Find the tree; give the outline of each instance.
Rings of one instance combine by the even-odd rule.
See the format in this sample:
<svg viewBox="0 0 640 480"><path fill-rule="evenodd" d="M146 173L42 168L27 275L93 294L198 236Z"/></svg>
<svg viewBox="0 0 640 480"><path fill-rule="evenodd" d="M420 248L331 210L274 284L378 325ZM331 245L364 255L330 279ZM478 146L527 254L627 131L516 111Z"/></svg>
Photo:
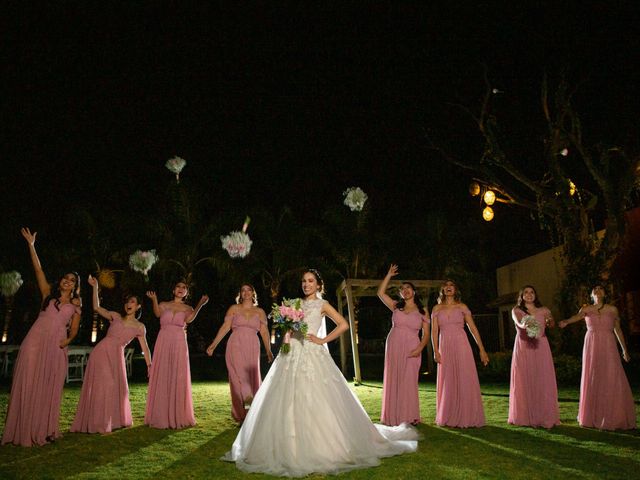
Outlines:
<svg viewBox="0 0 640 480"><path fill-rule="evenodd" d="M499 193L501 201L529 209L539 221L541 226L551 232L552 244L561 245L565 259L565 279L562 298L564 305L573 311L582 293L596 281L608 281L615 261L620 251L625 231L625 212L631 205L639 185L640 169L640 157L623 146L589 141L583 133L583 125L572 103L577 90L564 78L560 79L552 95L546 76L543 81L541 92L541 111L544 128L537 132L533 127L535 121L528 121L528 132L534 131L528 139L508 137L499 121L496 100L503 93L492 85L485 69L485 90L477 114L465 106L457 106L471 117L480 135L481 151L477 161L467 161L440 142L430 139L430 146L446 159L469 173L485 187ZM604 236L596 235L594 226L604 224ZM537 145L537 153L531 156L532 145Z"/></svg>

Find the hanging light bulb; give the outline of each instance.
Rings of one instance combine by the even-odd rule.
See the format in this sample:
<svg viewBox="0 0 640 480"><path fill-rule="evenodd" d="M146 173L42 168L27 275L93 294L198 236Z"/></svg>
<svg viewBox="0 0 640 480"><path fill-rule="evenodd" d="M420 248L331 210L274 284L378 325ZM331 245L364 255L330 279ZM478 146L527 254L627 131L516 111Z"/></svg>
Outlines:
<svg viewBox="0 0 640 480"><path fill-rule="evenodd" d="M569 194L572 196L576 193L577 189L576 185L570 180L569 181Z"/></svg>
<svg viewBox="0 0 640 480"><path fill-rule="evenodd" d="M478 182L472 182L469 187L469 192L471 196L476 196L480 194L481 188Z"/></svg>
<svg viewBox="0 0 640 480"><path fill-rule="evenodd" d="M482 215L484 220L488 222L492 220L494 217L494 212L492 208L488 206L483 210Z"/></svg>
<svg viewBox="0 0 640 480"><path fill-rule="evenodd" d="M485 203L489 206L493 205L495 202L496 198L495 193L491 190L487 190L485 193L483 198Z"/></svg>

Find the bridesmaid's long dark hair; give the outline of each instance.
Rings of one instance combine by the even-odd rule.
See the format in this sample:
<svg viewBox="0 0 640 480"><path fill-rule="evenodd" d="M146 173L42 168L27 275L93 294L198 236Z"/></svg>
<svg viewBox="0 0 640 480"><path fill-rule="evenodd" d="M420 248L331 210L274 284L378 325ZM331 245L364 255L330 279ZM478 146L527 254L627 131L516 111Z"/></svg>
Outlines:
<svg viewBox="0 0 640 480"><path fill-rule="evenodd" d="M55 301L54 305L58 311L59 309L61 293L60 288L60 283L67 275L72 274L75 278L76 283L75 287L72 292L71 300L75 298L80 298L80 278L78 273L74 271L70 271L61 276L56 283L51 289L50 293L43 301L41 310L44 311L52 300L56 300Z"/></svg>
<svg viewBox="0 0 640 480"><path fill-rule="evenodd" d="M418 308L418 311L423 315L427 314L426 313L418 292L417 291L415 285L410 282L406 281L401 283L404 285L409 285L412 289L414 293L414 302ZM400 298L396 305L396 309L403 311L405 307L406 303L404 298L400 294Z"/></svg>
<svg viewBox="0 0 640 480"><path fill-rule="evenodd" d="M529 288L533 290L535 297L533 302L536 308L541 308L543 305L541 301L539 300L537 292L535 288L531 285L524 285L519 292L516 307L518 308L527 314L529 313L526 307L525 301L524 301L523 297L525 289Z"/></svg>

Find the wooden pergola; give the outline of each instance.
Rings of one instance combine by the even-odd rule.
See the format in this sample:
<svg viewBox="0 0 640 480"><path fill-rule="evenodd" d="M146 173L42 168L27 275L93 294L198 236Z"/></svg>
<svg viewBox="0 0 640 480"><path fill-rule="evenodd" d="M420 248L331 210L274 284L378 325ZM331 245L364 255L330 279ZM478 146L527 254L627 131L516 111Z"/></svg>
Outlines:
<svg viewBox="0 0 640 480"><path fill-rule="evenodd" d="M350 328L349 332L354 369L354 381L358 384L362 382L358 347L358 322L355 315L354 298L377 296L377 292L381 279L345 279L340 285L337 290L338 311L344 315L344 308L345 304ZM444 280L393 280L389 282L388 288L399 287L405 282L411 282L415 287L423 300L426 308L428 305L428 300L431 292L440 288ZM347 368L347 332L340 337L341 370L346 376ZM433 359L431 341L427 346L428 367L430 372L433 367Z"/></svg>

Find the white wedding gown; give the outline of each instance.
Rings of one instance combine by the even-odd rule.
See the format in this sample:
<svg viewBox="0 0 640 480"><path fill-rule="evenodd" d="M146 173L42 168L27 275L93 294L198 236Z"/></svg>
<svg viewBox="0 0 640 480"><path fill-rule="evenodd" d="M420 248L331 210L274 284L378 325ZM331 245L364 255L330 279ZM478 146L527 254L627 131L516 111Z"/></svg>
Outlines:
<svg viewBox="0 0 640 480"><path fill-rule="evenodd" d="M291 340L289 353L278 355L257 393L250 409L230 451L222 460L235 461L238 468L246 472L259 472L282 476L300 477L314 472L334 474L354 469L378 466L381 458L416 451L418 432L408 425L393 427L373 424L359 401L348 385L326 348L304 339L301 335L293 335ZM324 300L303 301L303 308L309 328L308 333L316 334L323 323L321 308Z"/></svg>

